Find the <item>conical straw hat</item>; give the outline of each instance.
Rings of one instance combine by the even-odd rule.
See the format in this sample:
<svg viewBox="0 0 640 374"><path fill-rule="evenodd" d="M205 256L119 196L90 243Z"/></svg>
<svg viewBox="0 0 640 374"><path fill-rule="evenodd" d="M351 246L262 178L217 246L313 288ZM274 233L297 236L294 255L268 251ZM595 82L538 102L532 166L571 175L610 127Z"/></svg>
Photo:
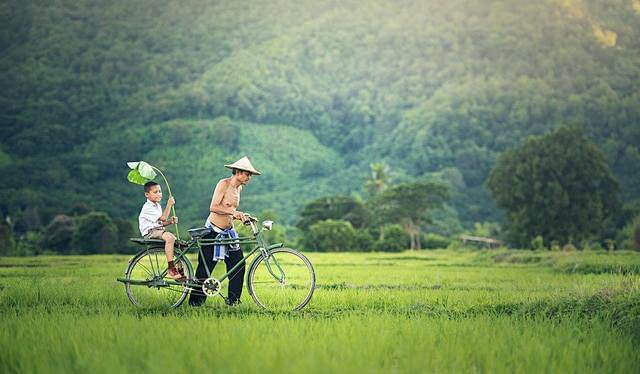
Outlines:
<svg viewBox="0 0 640 374"><path fill-rule="evenodd" d="M236 169L240 170L247 171L255 175L261 175L261 173L256 170L251 163L247 156L243 157L237 161L231 164L225 165L224 166L231 169Z"/></svg>

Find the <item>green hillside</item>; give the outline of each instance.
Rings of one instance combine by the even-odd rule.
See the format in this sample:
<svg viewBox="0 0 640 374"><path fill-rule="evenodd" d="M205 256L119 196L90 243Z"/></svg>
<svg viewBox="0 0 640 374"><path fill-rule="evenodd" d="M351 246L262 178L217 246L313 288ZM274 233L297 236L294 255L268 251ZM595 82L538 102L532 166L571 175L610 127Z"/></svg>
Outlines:
<svg viewBox="0 0 640 374"><path fill-rule="evenodd" d="M498 154L533 134L541 134L561 125L578 125L606 155L628 203L640 198L640 6L633 1L552 0L533 2L519 0L387 1L260 1L224 2L143 0L111 1L6 1L0 5L0 124L2 131L0 146L0 212L10 216L27 215L44 223L79 203L124 219L134 218L143 199L140 188L126 182L126 161L143 159L169 172L184 225L197 225L204 219L215 181L228 173L222 165L248 154L263 175L254 179L243 195L240 209L258 213L270 210L291 225L305 203L323 195L362 194L370 163L383 161L390 165L396 181L439 178L451 187L453 200L437 217L440 222L460 221L463 228L477 223L502 219L484 185Z"/></svg>

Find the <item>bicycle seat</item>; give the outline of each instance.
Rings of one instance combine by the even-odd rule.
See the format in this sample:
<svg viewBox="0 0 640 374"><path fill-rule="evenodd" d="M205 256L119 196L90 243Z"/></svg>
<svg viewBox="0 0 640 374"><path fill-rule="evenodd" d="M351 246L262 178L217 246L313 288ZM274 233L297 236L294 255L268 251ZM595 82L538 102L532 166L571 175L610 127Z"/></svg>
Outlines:
<svg viewBox="0 0 640 374"><path fill-rule="evenodd" d="M197 238L202 237L214 231L211 228L201 227L200 228L196 228L187 230L191 236L193 238Z"/></svg>

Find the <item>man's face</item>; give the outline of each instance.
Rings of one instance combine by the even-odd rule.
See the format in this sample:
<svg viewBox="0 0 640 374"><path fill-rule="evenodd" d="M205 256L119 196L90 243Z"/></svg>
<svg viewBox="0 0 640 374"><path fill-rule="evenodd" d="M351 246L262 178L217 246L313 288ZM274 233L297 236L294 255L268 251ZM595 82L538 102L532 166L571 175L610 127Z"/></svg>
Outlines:
<svg viewBox="0 0 640 374"><path fill-rule="evenodd" d="M160 202L162 199L162 191L160 185L155 185L150 188L149 192L145 192L145 194L146 198L153 202Z"/></svg>
<svg viewBox="0 0 640 374"><path fill-rule="evenodd" d="M244 185L248 184L250 180L252 175L250 172L246 171L238 171L236 174L238 179L242 185Z"/></svg>

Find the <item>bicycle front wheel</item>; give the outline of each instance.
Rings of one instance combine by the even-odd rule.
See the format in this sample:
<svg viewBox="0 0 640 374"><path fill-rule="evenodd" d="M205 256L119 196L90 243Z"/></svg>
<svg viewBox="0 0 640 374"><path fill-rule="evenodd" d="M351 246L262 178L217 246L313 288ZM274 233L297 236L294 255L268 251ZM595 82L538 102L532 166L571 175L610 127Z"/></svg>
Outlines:
<svg viewBox="0 0 640 374"><path fill-rule="evenodd" d="M151 248L146 251L139 254L132 260L126 272L125 277L128 282L125 282L125 287L128 297L133 304L143 307L177 307L184 301L189 292L189 288L185 285L166 284L166 281L173 281L166 276L167 262L164 248L157 248ZM182 268L187 279L192 279L192 268L186 256L180 259L175 261L176 268ZM164 278L161 273L165 273Z"/></svg>
<svg viewBox="0 0 640 374"><path fill-rule="evenodd" d="M300 310L309 302L313 294L315 286L315 275L313 267L309 260L302 254L290 248L278 248L270 251L267 257L262 254L253 261L248 272L247 284L249 293L257 304L263 308L279 310Z"/></svg>

